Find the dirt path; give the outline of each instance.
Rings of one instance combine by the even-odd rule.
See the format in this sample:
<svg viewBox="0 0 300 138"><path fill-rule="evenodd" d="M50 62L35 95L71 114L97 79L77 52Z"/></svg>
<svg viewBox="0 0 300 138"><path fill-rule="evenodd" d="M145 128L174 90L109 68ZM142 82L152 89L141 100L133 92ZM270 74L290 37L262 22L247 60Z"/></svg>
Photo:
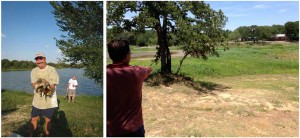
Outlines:
<svg viewBox="0 0 300 138"><path fill-rule="evenodd" d="M139 60L145 60L154 59L154 57L156 53L156 51L144 51L146 52L141 52L133 53L131 56L132 59ZM172 57L182 57L184 56L184 52L181 50L171 50L171 53Z"/></svg>
<svg viewBox="0 0 300 138"><path fill-rule="evenodd" d="M229 86L229 89L215 91L211 94L200 95L193 89L181 84L174 84L169 87L164 86L154 87L144 86L143 95L143 111L145 123L146 136L222 136L298 136L299 126L298 100L291 100L294 98L298 99L298 86L299 79L297 75L268 75L266 76L255 76L256 79L263 78L261 81L265 83L261 89L259 85L246 88L243 84L249 83L253 80L253 76L244 77L236 79L229 78L231 81L222 82L224 80L216 80L216 83ZM281 89L271 89L266 86L272 85L267 83L272 81L279 82Z"/></svg>

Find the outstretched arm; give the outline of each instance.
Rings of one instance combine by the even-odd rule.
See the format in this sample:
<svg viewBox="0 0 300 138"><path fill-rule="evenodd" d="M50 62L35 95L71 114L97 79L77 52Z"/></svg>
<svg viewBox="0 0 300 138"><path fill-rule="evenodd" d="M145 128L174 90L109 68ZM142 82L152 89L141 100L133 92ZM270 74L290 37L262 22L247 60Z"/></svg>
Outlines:
<svg viewBox="0 0 300 138"><path fill-rule="evenodd" d="M148 75L152 72L152 68L148 66L144 67L146 68L148 72L147 71Z"/></svg>
<svg viewBox="0 0 300 138"><path fill-rule="evenodd" d="M143 67L146 71L144 78L145 79L149 76L152 71L152 68L148 66L144 67Z"/></svg>

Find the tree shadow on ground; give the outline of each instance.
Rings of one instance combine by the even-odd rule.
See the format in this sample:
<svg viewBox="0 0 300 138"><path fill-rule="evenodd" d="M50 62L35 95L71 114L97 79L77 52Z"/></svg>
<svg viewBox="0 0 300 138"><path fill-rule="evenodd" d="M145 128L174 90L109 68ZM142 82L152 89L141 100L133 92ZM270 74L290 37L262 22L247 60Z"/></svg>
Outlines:
<svg viewBox="0 0 300 138"><path fill-rule="evenodd" d="M73 136L68 123L66 116L64 111L60 110L59 109L59 105L57 109L56 107L53 117L52 118L51 126L52 125L49 137L71 137ZM40 118L38 121L38 125L33 135L35 137L45 137L45 122L44 118L40 116ZM29 136L31 124L31 119L29 119L26 123L15 131L13 132L22 136ZM58 105L60 103L59 99L58 101Z"/></svg>
<svg viewBox="0 0 300 138"><path fill-rule="evenodd" d="M219 84L213 83L215 82L198 81L194 81L191 77L187 77L183 75L169 74L152 73L146 80L146 82L148 86L158 86L162 84L162 85L169 86L173 84L183 84L187 86L188 87L190 87L197 91L197 94L215 94L215 91L222 91L226 89L230 89L230 87Z"/></svg>

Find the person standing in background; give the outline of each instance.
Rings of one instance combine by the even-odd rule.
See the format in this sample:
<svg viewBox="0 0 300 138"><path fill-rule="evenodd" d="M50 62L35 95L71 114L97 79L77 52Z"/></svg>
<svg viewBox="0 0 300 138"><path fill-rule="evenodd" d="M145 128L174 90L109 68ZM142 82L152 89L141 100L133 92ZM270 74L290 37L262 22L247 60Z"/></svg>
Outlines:
<svg viewBox="0 0 300 138"><path fill-rule="evenodd" d="M67 89L68 95L68 102L70 102L72 98L72 102L74 102L76 93L76 88L77 90L78 83L76 79L76 77L74 74L70 80L69 80Z"/></svg>

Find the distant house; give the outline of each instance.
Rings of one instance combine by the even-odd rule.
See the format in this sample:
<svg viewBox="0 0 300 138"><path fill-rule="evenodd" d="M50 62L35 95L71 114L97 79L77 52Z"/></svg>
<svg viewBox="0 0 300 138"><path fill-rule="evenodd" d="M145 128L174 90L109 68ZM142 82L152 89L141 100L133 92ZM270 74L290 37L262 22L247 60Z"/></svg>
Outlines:
<svg viewBox="0 0 300 138"><path fill-rule="evenodd" d="M287 39L286 35L284 34L276 34L273 38L274 41L286 41Z"/></svg>

